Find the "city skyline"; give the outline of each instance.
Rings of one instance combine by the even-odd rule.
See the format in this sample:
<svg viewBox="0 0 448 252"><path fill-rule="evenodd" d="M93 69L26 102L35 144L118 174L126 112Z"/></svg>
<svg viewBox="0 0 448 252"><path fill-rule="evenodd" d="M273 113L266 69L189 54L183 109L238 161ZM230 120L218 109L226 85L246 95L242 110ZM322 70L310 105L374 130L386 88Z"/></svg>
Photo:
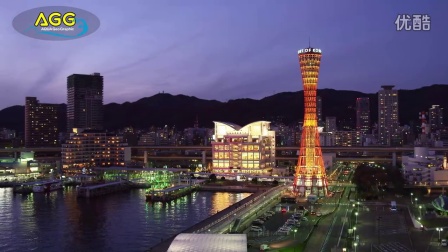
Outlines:
<svg viewBox="0 0 448 252"><path fill-rule="evenodd" d="M164 91L173 94L182 94L223 101L239 98L262 98L275 93L300 90L300 78L293 53L306 46L311 37L311 45L322 49L327 56L324 60L325 70L321 77L321 88L332 88L340 90L358 90L362 92L376 92L382 84L393 84L399 89L411 89L427 85L448 83L442 56L448 52L443 46L448 41L440 24L447 23L443 11L448 4L444 2L431 3L412 1L404 3L393 3L385 1L352 5L352 1L325 4L319 3L299 3L285 0L281 5L258 0L257 5L232 1L225 4L197 1L187 4L176 2L169 3L136 1L132 3L110 2L109 7L97 2L78 1L71 6L88 10L99 17L102 25L97 32L85 38L62 42L41 41L28 38L14 31L11 25L12 19L23 11L44 5L7 2L1 4L1 26L7 35L1 39L4 46L1 50L8 61L0 65L0 79L5 91L1 97L0 108L21 104L24 96L34 96L51 103L64 103L65 78L74 73L84 73L101 72L105 77L105 103L132 101ZM397 32L394 22L400 13L427 14L431 17L431 32ZM46 6L59 5L57 1L47 1ZM430 53L434 48L438 48L438 54ZM408 60L411 53L414 60ZM120 13L121 18L113 18Z"/></svg>

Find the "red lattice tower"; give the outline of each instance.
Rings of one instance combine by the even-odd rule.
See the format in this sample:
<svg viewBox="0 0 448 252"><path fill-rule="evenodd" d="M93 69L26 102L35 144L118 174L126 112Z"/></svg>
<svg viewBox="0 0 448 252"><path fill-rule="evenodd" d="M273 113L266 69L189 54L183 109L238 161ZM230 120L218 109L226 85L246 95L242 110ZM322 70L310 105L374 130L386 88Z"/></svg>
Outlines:
<svg viewBox="0 0 448 252"><path fill-rule="evenodd" d="M328 183L320 145L320 141L318 129L316 107L316 98L318 78L321 58L322 54L320 49L310 47L298 51L299 60L303 84L304 94L304 120L299 155L294 181L294 190L297 196L301 197L305 197L311 194L319 196L326 196L328 191Z"/></svg>

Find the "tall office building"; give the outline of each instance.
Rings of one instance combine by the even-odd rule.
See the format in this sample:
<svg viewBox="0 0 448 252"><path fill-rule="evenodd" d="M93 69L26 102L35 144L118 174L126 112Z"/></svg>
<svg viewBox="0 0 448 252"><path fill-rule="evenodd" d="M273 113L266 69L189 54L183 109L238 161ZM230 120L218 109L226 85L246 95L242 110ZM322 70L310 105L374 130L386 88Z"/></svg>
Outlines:
<svg viewBox="0 0 448 252"><path fill-rule="evenodd" d="M325 122L325 131L328 132L333 132L337 131L337 124L336 117L331 116L327 116Z"/></svg>
<svg viewBox="0 0 448 252"><path fill-rule="evenodd" d="M367 97L360 97L362 98L357 98L356 103L356 125L357 131L359 131L365 134L370 132L370 105L369 98Z"/></svg>
<svg viewBox="0 0 448 252"><path fill-rule="evenodd" d="M430 131L434 132L438 130L440 130L444 128L443 119L443 108L442 108L438 105L432 105L432 106L429 110L429 117Z"/></svg>
<svg viewBox="0 0 448 252"><path fill-rule="evenodd" d="M59 133L58 128L58 110L61 105L55 104L48 104L40 103L36 97L26 97L25 106L25 147L51 147L58 146Z"/></svg>
<svg viewBox="0 0 448 252"><path fill-rule="evenodd" d="M98 130L103 128L103 77L98 72L91 75L79 74L75 74L68 76L67 81L67 127L69 134L75 128L94 129Z"/></svg>
<svg viewBox="0 0 448 252"><path fill-rule="evenodd" d="M319 96L317 96L316 99L316 108L317 116L318 126L324 126L322 110L322 98Z"/></svg>
<svg viewBox="0 0 448 252"><path fill-rule="evenodd" d="M398 91L393 89L395 87L392 85L386 85L382 86L383 89L378 92L378 117L379 115L378 124L378 144L383 145L389 146L393 144L395 139L398 135L399 122L398 115L399 117L398 108Z"/></svg>

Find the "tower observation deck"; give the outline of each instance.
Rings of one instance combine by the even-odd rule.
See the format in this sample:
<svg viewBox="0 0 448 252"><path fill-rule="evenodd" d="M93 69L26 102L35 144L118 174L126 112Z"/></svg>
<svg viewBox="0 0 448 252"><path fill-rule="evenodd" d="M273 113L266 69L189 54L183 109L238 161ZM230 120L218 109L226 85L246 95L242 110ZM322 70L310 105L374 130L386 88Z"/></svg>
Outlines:
<svg viewBox="0 0 448 252"><path fill-rule="evenodd" d="M316 99L318 78L322 53L320 49L309 47L298 51L298 55L304 91L304 121L302 131L298 162L296 168L294 182L294 191L298 197L306 197L310 194L321 196L326 196L328 191L328 183L320 145L320 141L318 129L316 105Z"/></svg>

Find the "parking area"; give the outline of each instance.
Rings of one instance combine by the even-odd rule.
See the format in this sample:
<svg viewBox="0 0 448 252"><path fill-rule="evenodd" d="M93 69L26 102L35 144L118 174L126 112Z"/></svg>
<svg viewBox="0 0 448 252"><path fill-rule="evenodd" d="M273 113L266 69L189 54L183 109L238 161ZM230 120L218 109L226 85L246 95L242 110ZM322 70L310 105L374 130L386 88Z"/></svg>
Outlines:
<svg viewBox="0 0 448 252"><path fill-rule="evenodd" d="M308 211L304 211L305 215L299 215L300 209L294 204L280 204L262 215L263 217L257 221L254 221L251 228L248 229L244 232L248 234L248 243L257 247L261 244L269 244L285 240L298 239L305 239L308 235L316 218L315 216L310 216Z"/></svg>
<svg viewBox="0 0 448 252"><path fill-rule="evenodd" d="M389 207L377 206L369 206L367 211L362 208L360 210L356 225L357 229L357 233L359 236L359 242L358 251L362 252L365 251L413 251L413 243L410 237L410 232L411 224L409 219L408 221L407 211L391 211Z"/></svg>

